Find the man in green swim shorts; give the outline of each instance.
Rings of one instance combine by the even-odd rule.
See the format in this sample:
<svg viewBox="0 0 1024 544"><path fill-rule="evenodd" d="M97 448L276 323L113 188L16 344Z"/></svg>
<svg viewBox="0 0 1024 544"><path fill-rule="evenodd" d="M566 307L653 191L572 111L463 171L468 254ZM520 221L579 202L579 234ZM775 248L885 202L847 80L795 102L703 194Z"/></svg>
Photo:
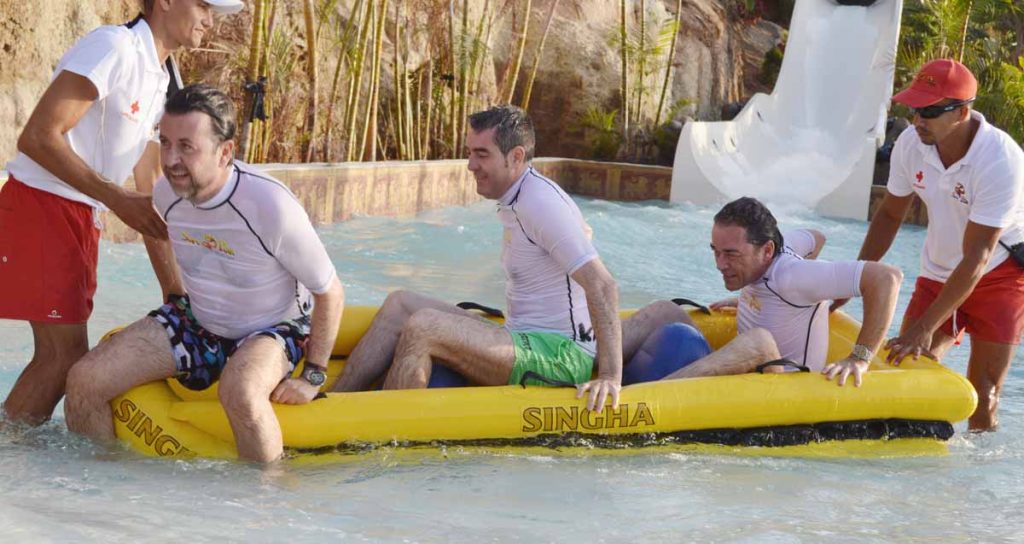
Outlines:
<svg viewBox="0 0 1024 544"><path fill-rule="evenodd" d="M622 332L618 312L618 288L590 241L591 231L574 202L557 184L531 168L535 140L532 122L524 111L513 106L500 106L470 115L467 143L470 169L476 180L478 194L498 201L498 217L503 225L502 266L506 274L507 322L501 327L448 303L407 291L395 291L388 296L370 327L352 353L334 391L364 390L386 373L385 389L419 388L428 385L433 362L440 363L480 385L564 383L577 384L580 397L589 392L588 407L599 410L609 396L617 406L622 373ZM595 359L597 364L597 378L591 380Z"/></svg>

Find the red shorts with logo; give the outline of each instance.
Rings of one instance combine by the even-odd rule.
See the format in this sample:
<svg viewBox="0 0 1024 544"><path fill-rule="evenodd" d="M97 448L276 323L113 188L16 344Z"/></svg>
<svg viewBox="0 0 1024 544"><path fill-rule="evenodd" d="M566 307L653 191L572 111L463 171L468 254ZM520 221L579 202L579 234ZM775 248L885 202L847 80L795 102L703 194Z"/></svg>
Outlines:
<svg viewBox="0 0 1024 544"><path fill-rule="evenodd" d="M969 296L949 319L939 328L943 333L960 341L965 330L973 339L1008 344L1019 344L1024 325L1024 269L1010 256L1005 261L984 275ZM913 294L904 316L904 322L915 320L921 316L937 297L944 283L918 276Z"/></svg>
<svg viewBox="0 0 1024 544"><path fill-rule="evenodd" d="M28 186L11 177L0 189L0 318L63 324L85 323L91 314L96 284L99 231L94 224L93 208Z"/></svg>

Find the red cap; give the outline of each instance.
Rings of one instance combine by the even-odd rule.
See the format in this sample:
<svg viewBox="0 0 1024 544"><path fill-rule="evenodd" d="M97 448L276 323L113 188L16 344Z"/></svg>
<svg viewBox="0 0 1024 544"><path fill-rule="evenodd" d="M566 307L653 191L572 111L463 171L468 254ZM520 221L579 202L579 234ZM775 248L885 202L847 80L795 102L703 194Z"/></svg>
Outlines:
<svg viewBox="0 0 1024 544"><path fill-rule="evenodd" d="M978 84L974 76L966 66L952 59L938 59L926 63L920 70L909 87L901 92L893 96L892 100L914 108L926 107L937 103L946 98L961 100L966 100L976 98Z"/></svg>

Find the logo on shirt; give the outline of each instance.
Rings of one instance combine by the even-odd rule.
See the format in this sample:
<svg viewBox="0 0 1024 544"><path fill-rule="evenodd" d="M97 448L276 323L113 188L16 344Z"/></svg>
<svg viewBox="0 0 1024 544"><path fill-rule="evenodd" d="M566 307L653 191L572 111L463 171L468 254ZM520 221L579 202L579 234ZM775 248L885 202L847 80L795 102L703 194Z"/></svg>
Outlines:
<svg viewBox="0 0 1024 544"><path fill-rule="evenodd" d="M954 187L951 197L958 200L963 204L970 204L966 197L966 191L964 185L961 183L957 183Z"/></svg>
<svg viewBox="0 0 1024 544"><path fill-rule="evenodd" d="M922 171L918 171L915 176L916 180L913 184L914 188L924 189L925 187L923 180L924 175Z"/></svg>
<svg viewBox="0 0 1024 544"><path fill-rule="evenodd" d="M190 235L187 231L183 231L181 237L184 242L198 247L202 247L211 251L215 251L228 256L235 256L235 252L224 240L220 240L209 234L204 235L202 240L196 238Z"/></svg>
<svg viewBox="0 0 1024 544"><path fill-rule="evenodd" d="M122 112L122 116L129 120L133 122L139 122L137 115L140 110L139 100L134 100L131 104L128 111Z"/></svg>

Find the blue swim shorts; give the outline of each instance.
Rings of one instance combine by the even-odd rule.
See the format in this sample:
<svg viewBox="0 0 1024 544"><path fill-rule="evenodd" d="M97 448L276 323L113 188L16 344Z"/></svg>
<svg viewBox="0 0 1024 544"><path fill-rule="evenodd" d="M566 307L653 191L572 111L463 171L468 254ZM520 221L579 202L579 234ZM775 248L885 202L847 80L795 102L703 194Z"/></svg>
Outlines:
<svg viewBox="0 0 1024 544"><path fill-rule="evenodd" d="M194 317L188 296L170 295L164 305L148 314L164 327L169 338L177 369L176 379L185 387L192 390L202 390L211 386L219 377L228 359L246 339L258 336L268 336L276 339L282 346L293 369L304 356L310 330L310 317L286 321L255 331L240 339L230 339L219 336L203 328Z"/></svg>

